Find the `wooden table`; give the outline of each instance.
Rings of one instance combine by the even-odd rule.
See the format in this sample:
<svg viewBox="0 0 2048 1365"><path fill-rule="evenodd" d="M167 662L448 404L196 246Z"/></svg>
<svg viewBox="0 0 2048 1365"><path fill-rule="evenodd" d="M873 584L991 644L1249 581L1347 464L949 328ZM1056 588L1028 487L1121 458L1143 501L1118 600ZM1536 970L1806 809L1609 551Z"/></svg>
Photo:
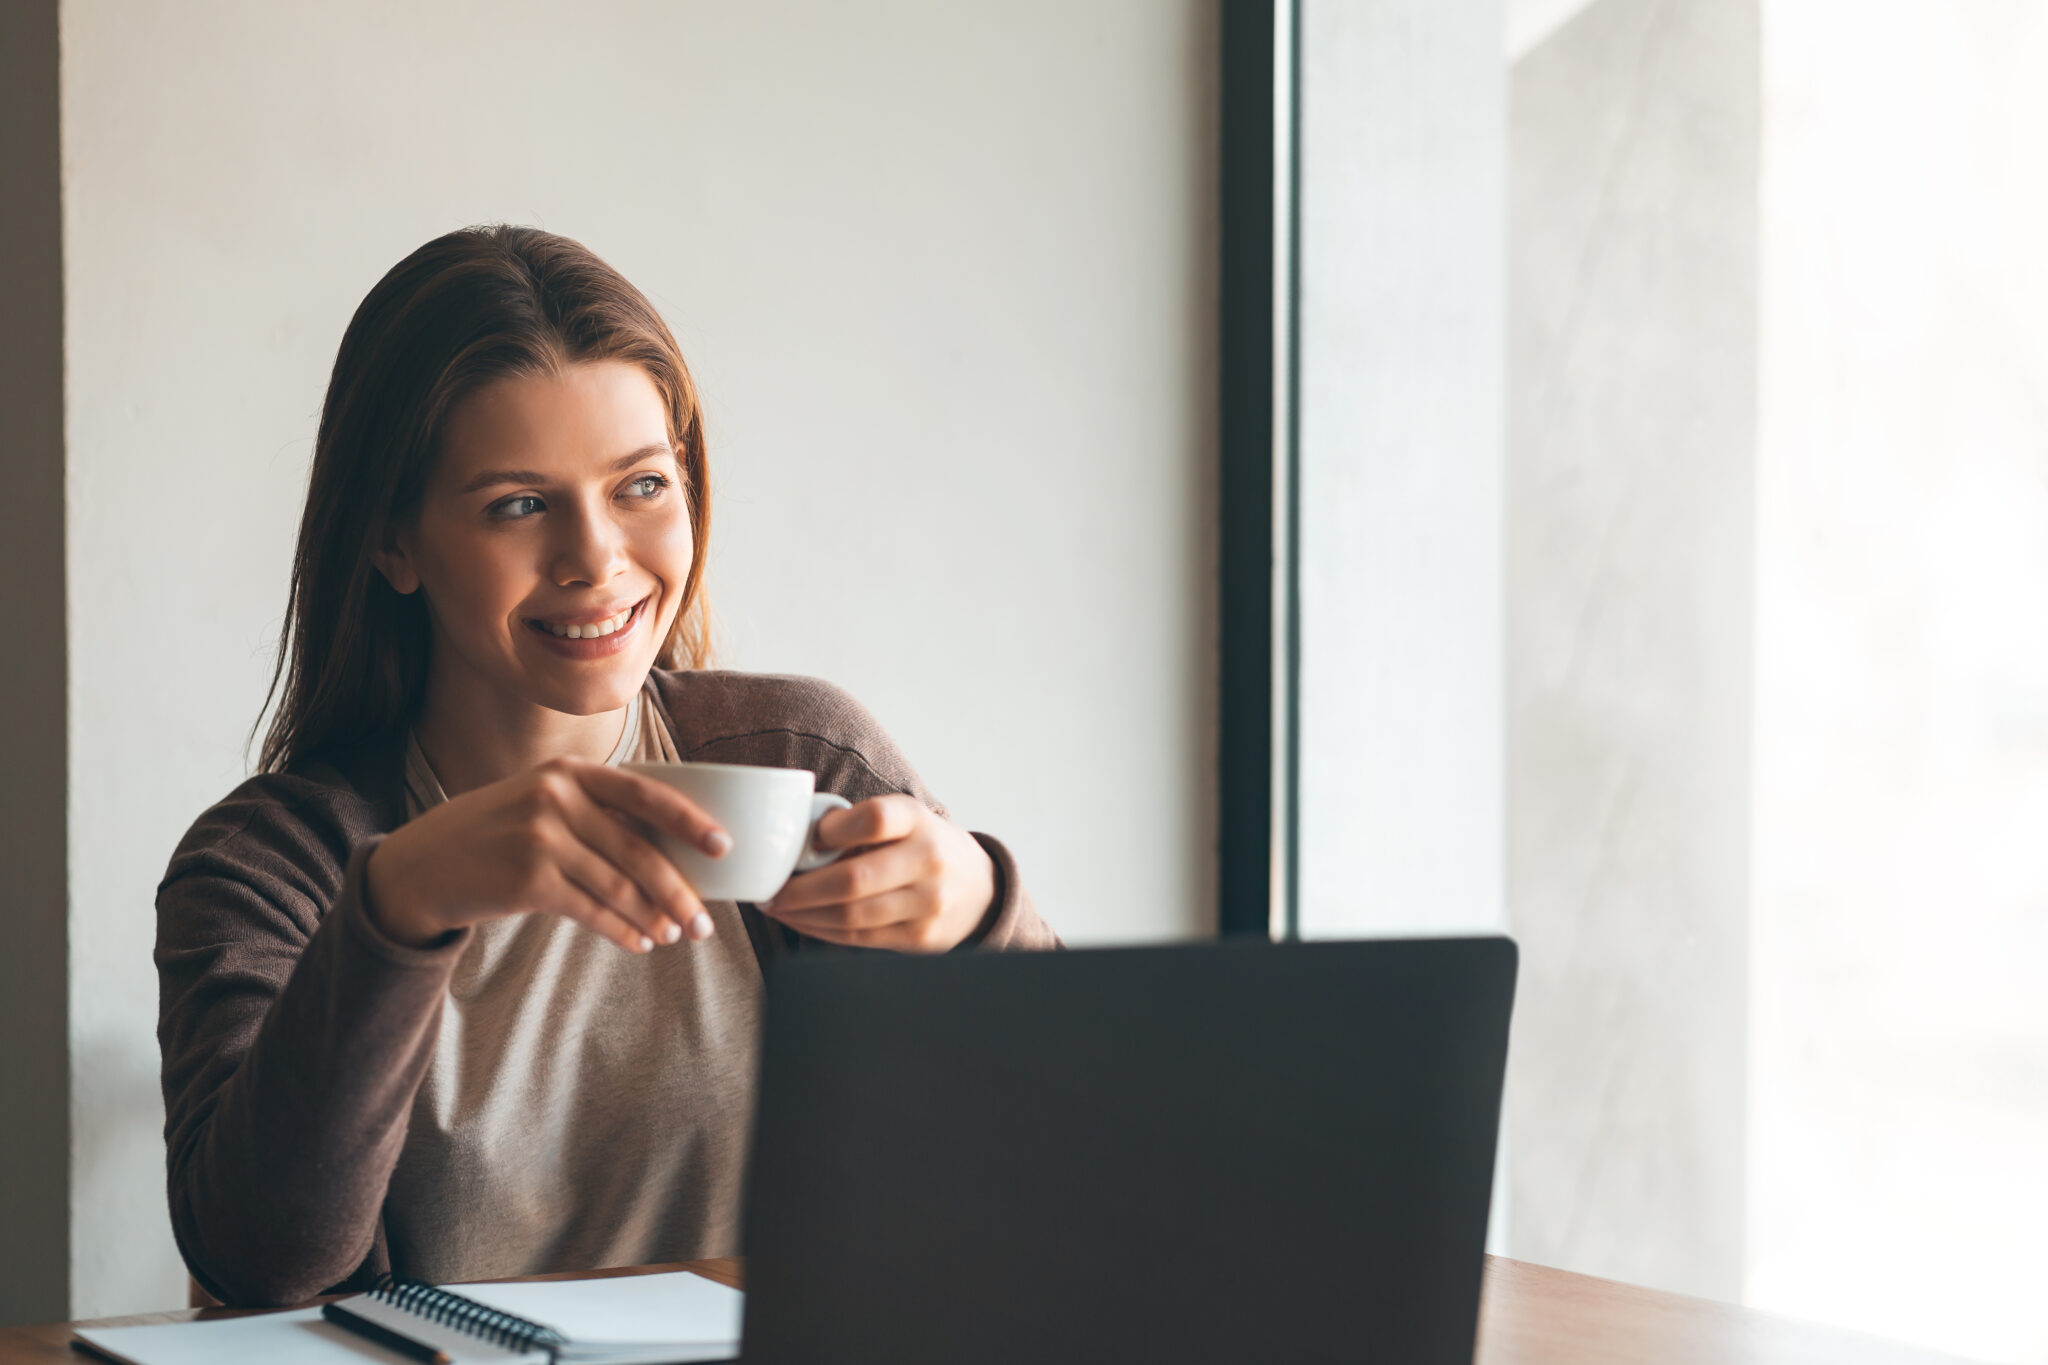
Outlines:
<svg viewBox="0 0 2048 1365"><path fill-rule="evenodd" d="M1502 1258L1488 1258L1477 1365L1941 1365L1950 1358L1726 1305L1657 1292ZM176 1321L231 1315L236 1309L188 1309L74 1323L0 1329L0 1365L83 1365L92 1358L68 1348L73 1327ZM743 1262L728 1259L642 1267L599 1274L629 1274L686 1269L739 1288Z"/></svg>

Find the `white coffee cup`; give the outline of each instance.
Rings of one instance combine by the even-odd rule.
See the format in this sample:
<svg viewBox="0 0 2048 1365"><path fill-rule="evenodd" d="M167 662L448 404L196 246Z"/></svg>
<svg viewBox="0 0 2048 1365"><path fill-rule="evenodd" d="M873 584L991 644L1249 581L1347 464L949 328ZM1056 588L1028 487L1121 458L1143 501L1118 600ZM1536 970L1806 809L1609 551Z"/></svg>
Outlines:
<svg viewBox="0 0 2048 1365"><path fill-rule="evenodd" d="M621 767L673 787L713 818L732 837L732 847L721 857L713 858L698 848L657 831L656 840L701 899L758 903L773 898L793 873L813 870L837 859L841 852L817 849L814 840L816 824L824 814L852 804L836 794L815 792L815 774L805 769L698 762L628 762Z"/></svg>

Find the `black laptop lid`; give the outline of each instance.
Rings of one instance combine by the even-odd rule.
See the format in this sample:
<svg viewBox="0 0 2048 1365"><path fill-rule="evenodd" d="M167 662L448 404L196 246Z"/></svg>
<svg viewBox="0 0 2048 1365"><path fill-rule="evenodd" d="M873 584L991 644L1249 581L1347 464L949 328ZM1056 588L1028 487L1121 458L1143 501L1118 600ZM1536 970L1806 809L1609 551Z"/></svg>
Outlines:
<svg viewBox="0 0 2048 1365"><path fill-rule="evenodd" d="M834 956L778 964L769 981L757 1128L747 1201L745 1359L771 1365L824 1362L1282 1362L1378 1360L1469 1365L1473 1345L1516 956L1509 939L1474 938L1281 945L1259 943L944 957Z"/></svg>

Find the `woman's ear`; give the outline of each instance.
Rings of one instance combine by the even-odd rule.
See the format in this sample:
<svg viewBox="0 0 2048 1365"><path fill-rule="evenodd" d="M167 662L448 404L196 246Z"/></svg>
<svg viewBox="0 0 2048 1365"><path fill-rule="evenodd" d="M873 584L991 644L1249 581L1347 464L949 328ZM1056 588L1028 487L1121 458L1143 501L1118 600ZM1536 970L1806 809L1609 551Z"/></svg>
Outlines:
<svg viewBox="0 0 2048 1365"><path fill-rule="evenodd" d="M373 562L395 591L402 595L409 595L417 591L421 584L420 576L414 566L410 537L399 531L387 537L384 549L373 552Z"/></svg>

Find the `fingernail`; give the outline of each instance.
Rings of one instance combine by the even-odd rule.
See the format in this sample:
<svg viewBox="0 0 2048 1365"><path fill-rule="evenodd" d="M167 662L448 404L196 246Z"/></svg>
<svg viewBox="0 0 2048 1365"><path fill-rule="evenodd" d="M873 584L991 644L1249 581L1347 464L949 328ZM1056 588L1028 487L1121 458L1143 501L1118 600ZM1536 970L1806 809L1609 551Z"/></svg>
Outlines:
<svg viewBox="0 0 2048 1365"><path fill-rule="evenodd" d="M699 912L690 922L689 931L692 938L700 941L711 936L714 931L713 923L707 913Z"/></svg>
<svg viewBox="0 0 2048 1365"><path fill-rule="evenodd" d="M661 935L664 942L670 944L677 942L682 934L682 928L672 920L664 923L661 927Z"/></svg>
<svg viewBox="0 0 2048 1365"><path fill-rule="evenodd" d="M724 830L714 829L703 836L701 846L709 856L719 857L731 850L732 842L730 837Z"/></svg>
<svg viewBox="0 0 2048 1365"><path fill-rule="evenodd" d="M651 951L655 945L652 940L642 935L638 940L638 951L642 953L646 953Z"/></svg>

